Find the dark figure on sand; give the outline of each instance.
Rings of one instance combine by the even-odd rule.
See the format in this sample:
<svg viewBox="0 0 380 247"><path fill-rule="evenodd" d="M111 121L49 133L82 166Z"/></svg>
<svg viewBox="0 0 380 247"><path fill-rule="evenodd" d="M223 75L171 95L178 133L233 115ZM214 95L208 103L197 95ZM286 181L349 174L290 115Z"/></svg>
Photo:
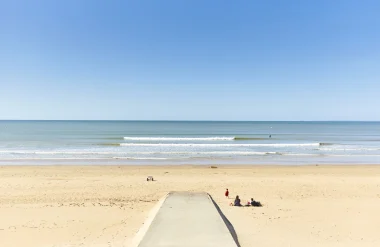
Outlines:
<svg viewBox="0 0 380 247"><path fill-rule="evenodd" d="M229 198L229 192L227 188L225 192L225 197L228 198Z"/></svg>
<svg viewBox="0 0 380 247"><path fill-rule="evenodd" d="M259 201L255 201L252 197L251 200L251 204L250 202L251 206L258 207L262 207L262 205Z"/></svg>
<svg viewBox="0 0 380 247"><path fill-rule="evenodd" d="M241 203L239 196L237 195L234 202L234 206L242 206Z"/></svg>

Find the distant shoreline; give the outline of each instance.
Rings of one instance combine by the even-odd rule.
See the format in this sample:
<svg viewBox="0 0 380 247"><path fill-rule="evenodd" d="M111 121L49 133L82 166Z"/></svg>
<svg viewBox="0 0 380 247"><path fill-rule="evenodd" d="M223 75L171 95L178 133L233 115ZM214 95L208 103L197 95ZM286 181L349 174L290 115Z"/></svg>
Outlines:
<svg viewBox="0 0 380 247"><path fill-rule="evenodd" d="M53 121L62 122L82 122L86 121L91 122L233 122L241 122L266 123L270 122L287 123L287 122L292 123L319 123L323 122L330 123L343 123L347 122L358 123L380 123L380 120L99 120L93 119L89 120L83 119L82 120L78 119L66 119L68 120L60 119L34 119L30 120L24 119L0 119L0 121L23 121L28 122L26 121L45 122L55 122Z"/></svg>
<svg viewBox="0 0 380 247"><path fill-rule="evenodd" d="M179 165L161 164L156 165L152 164L148 165L134 164L111 164L107 165L103 164L91 164L87 165L78 163L69 165L65 164L56 164L52 163L47 165L35 164L28 164L12 165L0 164L0 168L7 168L16 167L21 169L26 168L34 169L35 168L47 168L62 167L63 169L72 167L88 169L92 167L101 168L111 168L119 167L117 168L132 169L136 168L145 169L159 169L163 168L184 169L201 169L205 168L216 169L220 168L225 169L249 169L253 168L272 169L286 169L294 167L303 168L307 169L310 168L322 167L323 168L343 168L363 168L376 167L380 166L380 163L368 164L291 164L287 165L277 164L238 164L234 165L228 164L218 164L220 165L211 164L207 165L203 164L198 165L194 164L181 164Z"/></svg>

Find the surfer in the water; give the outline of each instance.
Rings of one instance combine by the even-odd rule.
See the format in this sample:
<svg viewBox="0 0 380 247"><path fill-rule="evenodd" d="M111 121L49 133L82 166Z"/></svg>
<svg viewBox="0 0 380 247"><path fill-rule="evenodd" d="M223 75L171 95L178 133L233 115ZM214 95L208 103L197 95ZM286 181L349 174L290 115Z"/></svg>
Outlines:
<svg viewBox="0 0 380 247"><path fill-rule="evenodd" d="M269 135L269 138L271 138L271 135Z"/></svg>

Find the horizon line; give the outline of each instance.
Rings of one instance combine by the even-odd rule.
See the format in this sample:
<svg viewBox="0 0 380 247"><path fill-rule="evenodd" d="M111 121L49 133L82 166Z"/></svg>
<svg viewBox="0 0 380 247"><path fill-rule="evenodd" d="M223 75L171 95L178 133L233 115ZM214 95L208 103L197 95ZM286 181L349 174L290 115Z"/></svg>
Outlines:
<svg viewBox="0 0 380 247"><path fill-rule="evenodd" d="M0 121L115 121L115 122L119 121L119 122L123 121L128 122L126 121L135 122L380 122L380 120L139 120L133 119L135 120L127 119L0 119Z"/></svg>

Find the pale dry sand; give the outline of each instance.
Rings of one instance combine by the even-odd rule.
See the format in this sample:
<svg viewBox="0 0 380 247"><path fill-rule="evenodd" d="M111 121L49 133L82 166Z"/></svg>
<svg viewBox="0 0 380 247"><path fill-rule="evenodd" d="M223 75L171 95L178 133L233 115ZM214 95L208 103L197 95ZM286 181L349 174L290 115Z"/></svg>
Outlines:
<svg viewBox="0 0 380 247"><path fill-rule="evenodd" d="M262 246L380 246L380 166L348 166L221 166L217 168L182 166L141 167L133 166L28 166L0 166L0 247L95 246L110 246L115 247L128 246L135 234L142 225L150 210L160 198L170 191L205 191L211 194L234 227L242 247ZM252 197L264 204L263 208L241 208L228 206L231 200L224 198L225 188L229 188L232 196L238 195L245 201ZM150 174L158 181L148 183L145 179Z"/></svg>

